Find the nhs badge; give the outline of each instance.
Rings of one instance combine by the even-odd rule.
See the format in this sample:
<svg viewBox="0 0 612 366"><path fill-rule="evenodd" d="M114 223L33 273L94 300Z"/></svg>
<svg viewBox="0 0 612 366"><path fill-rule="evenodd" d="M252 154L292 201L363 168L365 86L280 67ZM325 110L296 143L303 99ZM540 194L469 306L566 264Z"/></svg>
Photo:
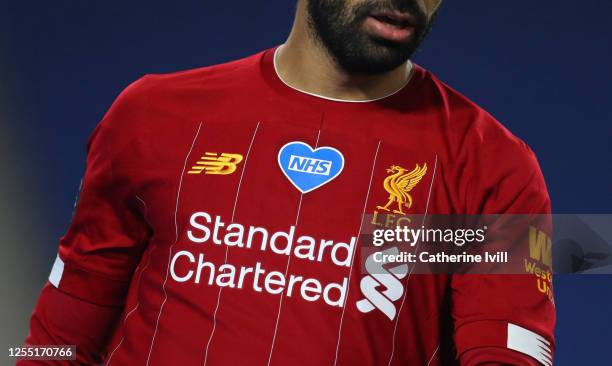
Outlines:
<svg viewBox="0 0 612 366"><path fill-rule="evenodd" d="M311 148L308 144L297 141L285 144L280 150L278 156L278 162L282 171L291 183L302 193L308 193L328 183L337 177L343 169L344 165L344 158L341 152L334 148L330 147L320 147L316 149Z"/></svg>

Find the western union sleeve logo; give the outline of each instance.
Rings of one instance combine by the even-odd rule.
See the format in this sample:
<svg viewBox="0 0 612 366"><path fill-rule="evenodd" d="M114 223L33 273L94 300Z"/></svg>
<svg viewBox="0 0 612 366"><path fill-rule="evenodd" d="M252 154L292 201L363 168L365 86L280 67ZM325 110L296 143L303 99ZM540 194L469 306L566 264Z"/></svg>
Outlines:
<svg viewBox="0 0 612 366"><path fill-rule="evenodd" d="M529 228L529 258L524 258L525 266L525 272L533 274L536 280L536 286L539 292L546 295L550 301L554 304L554 299L552 285L552 242L550 237L544 232L531 225ZM539 266L540 262L543 266Z"/></svg>
<svg viewBox="0 0 612 366"><path fill-rule="evenodd" d="M188 172L188 174L200 174L203 172L205 174L226 175L231 174L236 171L237 167L243 160L243 156L239 154L223 153L219 155L216 153L210 152L206 152Z"/></svg>
<svg viewBox="0 0 612 366"><path fill-rule="evenodd" d="M550 238L542 231L530 225L529 232L529 242L530 256L532 260L538 261L542 263L550 268L552 267L552 243Z"/></svg>

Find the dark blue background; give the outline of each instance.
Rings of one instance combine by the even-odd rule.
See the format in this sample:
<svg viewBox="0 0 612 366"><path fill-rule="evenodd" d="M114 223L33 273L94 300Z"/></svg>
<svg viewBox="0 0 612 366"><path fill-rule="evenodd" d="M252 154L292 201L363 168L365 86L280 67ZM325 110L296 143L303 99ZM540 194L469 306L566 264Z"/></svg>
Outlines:
<svg viewBox="0 0 612 366"><path fill-rule="evenodd" d="M167 72L223 62L248 55L283 42L291 27L294 1L125 1L107 2L57 0L49 1L4 2L0 14L2 83L11 87L5 97L13 108L14 121L1 121L4 132L10 129L21 147L18 161L35 166L37 179L16 192L18 198L34 208L28 215L48 240L44 248L37 242L41 266L48 268L55 254L57 239L65 230L72 211L72 203L84 166L86 138L121 89L145 73ZM555 213L608 213L612 211L611 141L612 137L610 52L612 2L604 0L510 1L471 0L467 1L445 1L436 26L415 60L487 109L533 148L540 160L549 187ZM556 365L612 364L612 277L556 277L556 294L558 314ZM35 202L25 189L38 189L40 199Z"/></svg>

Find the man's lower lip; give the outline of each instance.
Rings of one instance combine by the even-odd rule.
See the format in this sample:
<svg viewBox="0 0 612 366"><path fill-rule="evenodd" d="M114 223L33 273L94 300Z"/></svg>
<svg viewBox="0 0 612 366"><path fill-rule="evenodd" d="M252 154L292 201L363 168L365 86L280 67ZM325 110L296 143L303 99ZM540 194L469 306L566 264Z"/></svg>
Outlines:
<svg viewBox="0 0 612 366"><path fill-rule="evenodd" d="M379 20L371 16L368 16L365 21L364 24L369 30L377 36L391 41L395 41L399 42L404 41L413 34L413 27L409 26L403 28L399 28L392 25Z"/></svg>

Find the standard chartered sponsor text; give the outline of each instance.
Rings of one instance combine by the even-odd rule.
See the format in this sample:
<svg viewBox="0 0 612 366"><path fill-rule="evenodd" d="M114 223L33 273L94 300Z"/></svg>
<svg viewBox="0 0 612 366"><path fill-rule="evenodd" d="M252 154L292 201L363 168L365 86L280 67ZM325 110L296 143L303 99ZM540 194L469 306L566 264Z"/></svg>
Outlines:
<svg viewBox="0 0 612 366"><path fill-rule="evenodd" d="M322 301L331 306L342 307L348 284L348 277L342 277L340 281L323 283L318 279L277 271L268 271L260 261L247 266L239 266L232 264L230 255L227 263L209 260L204 248L178 250L173 254L170 265L170 273L173 280L180 283L191 282L197 284L203 283L223 287L242 289L248 287L257 292L266 292L274 295L284 293L286 297L299 296L309 302ZM358 238L352 237L343 242L324 239L317 239L308 235L295 236L295 226L290 226L288 230L271 232L265 228L256 226L245 226L238 223L226 224L220 216L212 216L205 212L195 212L190 217L187 235L189 242L197 246L204 245L225 246L239 250L256 250L281 256L292 256L301 260L325 263L349 269ZM348 270L340 273L349 274Z"/></svg>

